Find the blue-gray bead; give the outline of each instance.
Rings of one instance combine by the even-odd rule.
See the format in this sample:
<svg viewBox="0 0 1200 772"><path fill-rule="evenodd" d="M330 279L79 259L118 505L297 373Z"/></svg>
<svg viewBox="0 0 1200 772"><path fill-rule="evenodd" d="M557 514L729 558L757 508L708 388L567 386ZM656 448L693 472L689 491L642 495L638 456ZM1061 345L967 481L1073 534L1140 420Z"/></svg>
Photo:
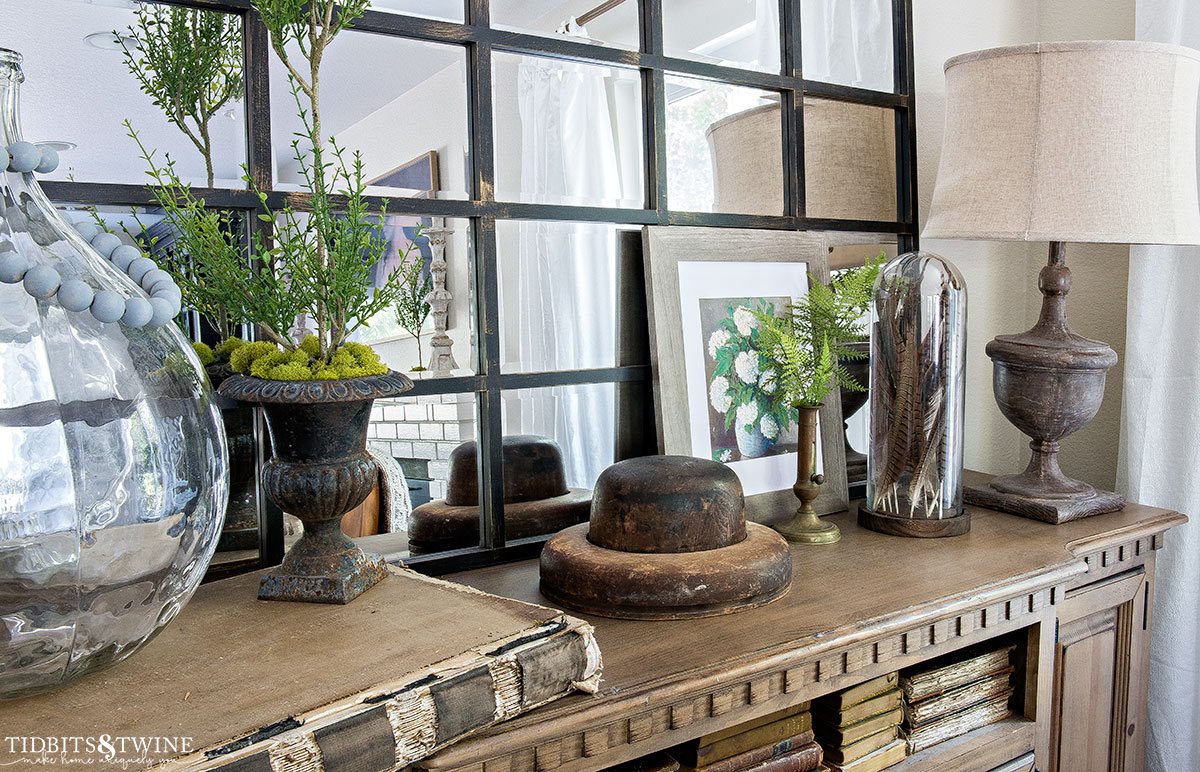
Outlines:
<svg viewBox="0 0 1200 772"><path fill-rule="evenodd" d="M121 319L123 323L131 327L139 328L145 326L152 318L154 310L149 301L141 297L130 297L125 300L125 310Z"/></svg>
<svg viewBox="0 0 1200 772"><path fill-rule="evenodd" d="M169 303L172 310L172 318L179 315L182 309L182 303L179 294L173 295L161 295L157 297L166 301Z"/></svg>
<svg viewBox="0 0 1200 772"><path fill-rule="evenodd" d="M40 149L35 145L26 141L17 141L7 146L6 150L9 156L9 161L7 167L9 171L20 172L32 172L42 161Z"/></svg>
<svg viewBox="0 0 1200 772"><path fill-rule="evenodd" d="M90 241L92 247L104 257L108 258L121 244L120 238L113 234L105 232L101 232Z"/></svg>
<svg viewBox="0 0 1200 772"><path fill-rule="evenodd" d="M68 311L78 312L87 310L93 302L94 292L88 284L78 279L71 279L63 282L57 293L58 302Z"/></svg>
<svg viewBox="0 0 1200 772"><path fill-rule="evenodd" d="M181 294L177 289L174 291L160 291L153 294L152 297L160 298L166 300L172 304L172 307L176 309L175 314L177 315L182 306L182 299Z"/></svg>
<svg viewBox="0 0 1200 772"><path fill-rule="evenodd" d="M11 284L21 282L29 267L28 260L18 252L10 250L8 251L0 252L0 282Z"/></svg>
<svg viewBox="0 0 1200 772"><path fill-rule="evenodd" d="M23 281L26 292L35 298L42 299L48 298L58 290L61 282L60 274L52 267L47 265L39 265L31 268L24 274Z"/></svg>
<svg viewBox="0 0 1200 772"><path fill-rule="evenodd" d="M74 224L75 229L84 240L89 242L101 232L99 228L93 223L82 221Z"/></svg>
<svg viewBox="0 0 1200 772"><path fill-rule="evenodd" d="M164 280L170 280L170 274L159 268L153 268L140 278L140 285L149 292L152 287L157 283Z"/></svg>
<svg viewBox="0 0 1200 772"><path fill-rule="evenodd" d="M149 301L153 309L153 314L149 324L152 327L160 327L166 325L177 315L178 311L170 301L162 298L152 297Z"/></svg>
<svg viewBox="0 0 1200 772"><path fill-rule="evenodd" d="M57 152L52 148L44 146L39 146L40 157L40 161L33 171L42 174L48 173L53 171L59 166L59 157Z"/></svg>
<svg viewBox="0 0 1200 772"><path fill-rule="evenodd" d="M91 313L99 322L110 323L120 320L125 312L125 298L117 292L110 290L102 290L97 292L91 306Z"/></svg>
<svg viewBox="0 0 1200 772"><path fill-rule="evenodd" d="M158 267L151 258L140 257L135 260L125 269L130 278L135 282L139 282L150 271Z"/></svg>
<svg viewBox="0 0 1200 772"><path fill-rule="evenodd" d="M137 248L133 246L122 244L113 250L109 256L109 260L118 268L123 271L127 270L132 262L142 257L141 251Z"/></svg>
<svg viewBox="0 0 1200 772"><path fill-rule="evenodd" d="M165 280L161 278L151 284L147 289L147 293L152 296L156 296L164 294L181 294L172 277L168 276Z"/></svg>

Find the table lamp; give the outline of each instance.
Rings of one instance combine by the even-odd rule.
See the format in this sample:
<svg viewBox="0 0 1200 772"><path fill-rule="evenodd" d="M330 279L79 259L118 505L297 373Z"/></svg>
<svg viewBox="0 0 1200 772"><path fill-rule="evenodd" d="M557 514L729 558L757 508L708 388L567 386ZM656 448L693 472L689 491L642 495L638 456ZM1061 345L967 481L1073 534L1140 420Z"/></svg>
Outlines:
<svg viewBox="0 0 1200 772"><path fill-rule="evenodd" d="M1067 324L1065 301L1072 279L1065 262L1065 242L1140 244L1200 244L1200 204L1197 197L1196 129L1200 52L1180 46L1132 41L1081 41L1005 47L960 55L946 62L946 127L939 172L923 237L1049 242L1049 261L1038 277L1043 300L1039 322L1026 333L999 336L985 347L994 364L994 395L1004 416L1031 438L1032 458L1025 472L966 489L966 502L1058 524L1124 507L1123 497L1066 476L1057 463L1058 441L1088 424L1100 408L1106 373L1118 360L1110 346L1075 334Z"/></svg>

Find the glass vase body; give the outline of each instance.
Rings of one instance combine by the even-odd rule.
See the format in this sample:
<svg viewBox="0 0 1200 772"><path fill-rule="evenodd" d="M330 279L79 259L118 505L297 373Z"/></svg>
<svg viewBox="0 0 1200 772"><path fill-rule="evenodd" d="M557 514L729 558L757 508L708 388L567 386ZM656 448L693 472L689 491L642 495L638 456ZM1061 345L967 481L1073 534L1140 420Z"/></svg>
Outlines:
<svg viewBox="0 0 1200 772"><path fill-rule="evenodd" d="M89 311L67 312L55 298L36 300L19 284L0 284L0 561L0 699L44 691L130 656L176 615L200 583L216 545L227 495L227 449L208 383L190 346L175 325L137 328L97 321ZM137 285L95 250L59 215L30 173L0 172L0 250L16 249L32 266L51 265L64 280L80 279L96 290L113 290L125 297L145 296ZM20 55L0 48L0 146L20 140L17 104Z"/></svg>
<svg viewBox="0 0 1200 772"><path fill-rule="evenodd" d="M963 428L964 370L967 301L965 284L957 268L946 259L928 252L909 252L890 260L881 270L874 292L870 355L870 438L865 506L876 516L915 520L946 520L963 515ZM914 535L953 535L935 532Z"/></svg>

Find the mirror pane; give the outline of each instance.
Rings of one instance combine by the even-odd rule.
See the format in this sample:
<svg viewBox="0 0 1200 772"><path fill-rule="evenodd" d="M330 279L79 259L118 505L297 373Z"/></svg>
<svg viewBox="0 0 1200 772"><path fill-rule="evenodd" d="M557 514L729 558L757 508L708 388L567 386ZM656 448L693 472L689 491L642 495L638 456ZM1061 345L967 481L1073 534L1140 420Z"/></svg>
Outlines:
<svg viewBox="0 0 1200 772"><path fill-rule="evenodd" d="M379 231L387 243L386 256L372 271L372 278L377 284L385 280L399 263L402 252L410 262L419 259L422 265L420 278L402 297L400 302L379 312L352 335L352 339L371 345L388 367L416 379L428 379L473 373L476 360L472 327L473 312L472 249L470 221L466 219L428 217L388 213Z"/></svg>
<svg viewBox="0 0 1200 772"><path fill-rule="evenodd" d="M462 23L465 18L464 12L465 6L464 0L371 0L371 10L395 13L438 20Z"/></svg>
<svg viewBox="0 0 1200 772"><path fill-rule="evenodd" d="M500 314L502 370L506 372L530 372L609 367L619 364L648 364L647 353L621 329L645 326L644 280L642 271L640 232L605 223L541 221L497 221L497 240L500 268Z"/></svg>
<svg viewBox="0 0 1200 772"><path fill-rule="evenodd" d="M639 47L638 0L624 0L615 5L597 0L490 0L490 21L494 28L547 36L564 35L575 41L635 50Z"/></svg>
<svg viewBox="0 0 1200 772"><path fill-rule="evenodd" d="M21 88L21 121L26 141L49 144L61 153L59 167L39 179L146 184L146 165L122 121L128 120L158 165L169 154L182 181L200 187L210 183L203 147L211 160L213 187L244 188L241 178L246 155L240 16L155 3L114 2L94 3L83 0L40 0L34 12L28 0L0 0L0 46L22 53L25 80ZM127 64L126 50L139 59L145 58L139 43L156 21L189 29L195 24L224 44L207 49L216 52L209 63L225 74L206 81L215 86L202 101L181 100L182 126L168 121L166 114L141 87ZM165 63L157 67L139 67L152 84L171 70ZM196 77L197 68L185 68L180 77ZM205 142L201 126L207 130L209 139Z"/></svg>
<svg viewBox="0 0 1200 772"><path fill-rule="evenodd" d="M895 141L895 111L890 108L811 98L804 102L805 214L810 217L887 221L895 221L897 216Z"/></svg>
<svg viewBox="0 0 1200 772"><path fill-rule="evenodd" d="M782 136L777 93L674 75L666 75L667 119L668 203L672 211L728 212L779 215L783 212Z"/></svg>
<svg viewBox="0 0 1200 772"><path fill-rule="evenodd" d="M894 91L892 0L854 0L832 3L827 0L801 0L802 54L803 75L807 79L890 93Z"/></svg>
<svg viewBox="0 0 1200 772"><path fill-rule="evenodd" d="M776 73L780 72L780 47L779 2L774 0L662 0L664 51L669 56L697 60L721 65Z"/></svg>
<svg viewBox="0 0 1200 772"><path fill-rule="evenodd" d="M361 152L369 194L391 196L462 199L468 195L469 152L465 47L347 30L342 32L325 53L320 79L322 129L327 141L330 136L349 152ZM271 90L271 125L277 190L300 190L304 182L292 143L296 140L307 155L309 145L295 136L304 131L284 65L272 54L270 68Z"/></svg>
<svg viewBox="0 0 1200 772"><path fill-rule="evenodd" d="M637 70L497 52L493 57L494 127L497 200L522 202L638 208L644 204L644 183L640 78Z"/></svg>
<svg viewBox="0 0 1200 772"><path fill-rule="evenodd" d="M363 504L364 516L356 521L352 513L343 519L343 531L362 521L361 535L381 534L362 542L364 548L393 557L422 554L478 545L478 500L464 501L466 490L450 497L451 510L447 511L447 495L451 485L451 455L462 443L476 439L476 403L474 395L465 393L384 399L375 401L368 431L368 445L373 456L384 468L379 489Z"/></svg>
<svg viewBox="0 0 1200 772"><path fill-rule="evenodd" d="M615 383L603 383L513 390L502 392L504 435L530 435L552 439L562 451L566 485L571 488L591 489L600 473L614 462L617 437Z"/></svg>

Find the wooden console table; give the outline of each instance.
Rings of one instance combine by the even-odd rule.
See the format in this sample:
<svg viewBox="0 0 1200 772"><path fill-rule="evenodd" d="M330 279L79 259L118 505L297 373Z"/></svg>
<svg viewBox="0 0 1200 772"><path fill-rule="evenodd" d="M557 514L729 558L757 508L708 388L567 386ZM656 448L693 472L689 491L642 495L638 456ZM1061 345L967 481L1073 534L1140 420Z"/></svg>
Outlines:
<svg viewBox="0 0 1200 772"><path fill-rule="evenodd" d="M574 695L473 736L417 764L430 772L586 772L624 762L986 639L1003 638L1018 645L1016 716L909 757L892 770L1041 770L1045 772L1141 770L1144 756L1146 685L1155 552L1166 530L1187 520L1182 514L1131 504L1120 512L1057 526L974 508L971 533L956 538L926 540L889 537L858 528L850 512L832 517L845 534L837 545L794 548L795 568L791 593L768 606L728 616L675 622L634 622L591 617L604 658L604 679L598 696ZM547 604L538 592L538 563L529 561L456 574L448 578L503 596Z"/></svg>

